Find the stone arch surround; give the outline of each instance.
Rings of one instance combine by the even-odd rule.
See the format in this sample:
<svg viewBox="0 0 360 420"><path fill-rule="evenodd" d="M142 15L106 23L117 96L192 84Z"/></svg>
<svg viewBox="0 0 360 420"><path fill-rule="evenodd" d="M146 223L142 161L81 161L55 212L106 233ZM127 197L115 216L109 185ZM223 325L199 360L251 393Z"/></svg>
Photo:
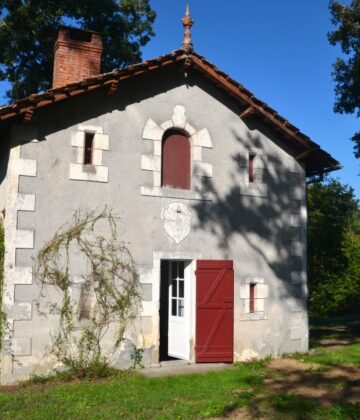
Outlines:
<svg viewBox="0 0 360 420"><path fill-rule="evenodd" d="M202 191L202 177L212 178L213 174L213 168L211 164L203 161L203 148L213 149L212 139L206 127L199 131L190 124L187 119L185 106L179 105L175 105L172 118L158 125L152 118L148 119L143 130L142 139L153 142L153 153L150 155L141 155L141 169L145 171L152 172L152 186L141 186L141 194L145 196L151 196L175 198L203 200L211 200L211 195ZM170 129L179 129L185 131L188 135L191 147L191 190L184 190L168 188L162 188L161 183L162 141L165 132Z"/></svg>

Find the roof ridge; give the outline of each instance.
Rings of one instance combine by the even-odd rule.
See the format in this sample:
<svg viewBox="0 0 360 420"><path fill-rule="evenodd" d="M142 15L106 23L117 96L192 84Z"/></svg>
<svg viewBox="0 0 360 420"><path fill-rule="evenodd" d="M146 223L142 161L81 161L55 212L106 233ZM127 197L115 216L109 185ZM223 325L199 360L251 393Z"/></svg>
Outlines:
<svg viewBox="0 0 360 420"><path fill-rule="evenodd" d="M116 93L120 81L164 67L171 64L184 60L183 69L192 68L203 73L219 87L224 90L232 97L239 101L244 109L238 116L243 119L252 115L256 115L262 118L275 129L281 131L288 138L297 143L297 149L303 149L311 154L316 154L323 163L322 167L326 166L332 170L338 169L341 165L331 155L321 149L321 147L266 103L259 99L250 91L203 56L194 51L189 52L179 49L166 54L121 68L116 70L98 75L81 81L50 89L42 93L34 94L8 105L0 108L0 123L23 115L26 122L30 122L34 111L41 108L66 99L104 87L108 87L108 94ZM304 150L299 155L303 159Z"/></svg>

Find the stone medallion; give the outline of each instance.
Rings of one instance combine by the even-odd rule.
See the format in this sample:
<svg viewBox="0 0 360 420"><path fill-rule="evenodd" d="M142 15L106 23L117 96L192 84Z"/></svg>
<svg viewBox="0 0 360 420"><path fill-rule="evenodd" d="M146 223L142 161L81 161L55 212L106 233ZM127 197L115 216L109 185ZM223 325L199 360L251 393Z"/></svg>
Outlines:
<svg viewBox="0 0 360 420"><path fill-rule="evenodd" d="M191 224L192 214L190 210L187 206L182 203L178 203L174 202L169 204L165 209L162 214L163 222L163 226L166 233L178 244L184 239L188 236L191 230Z"/></svg>

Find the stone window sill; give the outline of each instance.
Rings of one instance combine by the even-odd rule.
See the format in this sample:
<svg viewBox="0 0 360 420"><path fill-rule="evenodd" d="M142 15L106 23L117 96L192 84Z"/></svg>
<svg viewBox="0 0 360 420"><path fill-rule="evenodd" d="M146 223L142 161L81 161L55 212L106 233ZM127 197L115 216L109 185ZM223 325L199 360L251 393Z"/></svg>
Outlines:
<svg viewBox="0 0 360 420"><path fill-rule="evenodd" d="M254 312L256 313L252 313L242 314L240 318L241 321L254 321L267 320L268 318L264 312Z"/></svg>
<svg viewBox="0 0 360 420"><path fill-rule="evenodd" d="M91 164L84 164L83 167L83 172L90 173L96 173L96 169L95 165Z"/></svg>
<svg viewBox="0 0 360 420"><path fill-rule="evenodd" d="M172 198L188 200L211 201L213 200L212 195L208 193L202 194L194 191L168 188L154 187L149 187L141 186L141 195L146 196L160 197L167 198Z"/></svg>
<svg viewBox="0 0 360 420"><path fill-rule="evenodd" d="M84 165L83 164L71 163L70 168L69 178L72 180L88 181L106 183L108 182L108 168L104 166Z"/></svg>
<svg viewBox="0 0 360 420"><path fill-rule="evenodd" d="M240 182L240 194L245 196L266 197L268 196L268 188L266 184L262 183L261 183Z"/></svg>

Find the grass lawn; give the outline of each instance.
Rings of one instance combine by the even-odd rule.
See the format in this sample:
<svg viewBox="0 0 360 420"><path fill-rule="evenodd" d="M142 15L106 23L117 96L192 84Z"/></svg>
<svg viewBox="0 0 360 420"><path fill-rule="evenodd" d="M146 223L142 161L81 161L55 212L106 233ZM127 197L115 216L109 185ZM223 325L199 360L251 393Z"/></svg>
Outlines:
<svg viewBox="0 0 360 420"><path fill-rule="evenodd" d="M64 382L29 383L16 387L0 388L0 419L146 419L195 419L227 416L240 418L315 419L347 419L360 420L360 406L355 397L360 385L356 379L360 371L360 337L355 333L359 318L322 322L315 320L312 330L317 338L311 337L318 347L313 355L298 355L294 358L238 364L232 369L204 374L159 378L146 378L136 373L123 373L105 380L88 380ZM344 337L352 343L339 348L334 341L342 342ZM321 343L331 343L327 347Z"/></svg>
<svg viewBox="0 0 360 420"><path fill-rule="evenodd" d="M198 375L158 378L145 378L139 375L125 374L121 377L99 381L87 381L64 383L50 383L39 385L29 385L12 392L7 391L0 394L0 411L2 419L43 419L66 418L89 419L96 418L153 419L157 418L186 419L216 416L233 409L247 404L257 390L261 388L262 376L265 370L264 363L256 362L220 372L214 372Z"/></svg>

